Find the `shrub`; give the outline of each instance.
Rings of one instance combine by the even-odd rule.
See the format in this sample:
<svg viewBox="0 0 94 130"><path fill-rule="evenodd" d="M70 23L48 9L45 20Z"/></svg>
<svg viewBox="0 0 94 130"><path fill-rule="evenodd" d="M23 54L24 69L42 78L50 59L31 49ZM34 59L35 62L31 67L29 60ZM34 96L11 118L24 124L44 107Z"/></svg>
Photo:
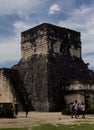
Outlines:
<svg viewBox="0 0 94 130"><path fill-rule="evenodd" d="M0 103L0 117L2 117L13 118L14 116L14 112L12 103Z"/></svg>
<svg viewBox="0 0 94 130"><path fill-rule="evenodd" d="M62 114L66 115L70 115L70 111L69 108L65 108L63 109L62 110Z"/></svg>
<svg viewBox="0 0 94 130"><path fill-rule="evenodd" d="M86 114L94 114L94 109L87 109L86 112Z"/></svg>

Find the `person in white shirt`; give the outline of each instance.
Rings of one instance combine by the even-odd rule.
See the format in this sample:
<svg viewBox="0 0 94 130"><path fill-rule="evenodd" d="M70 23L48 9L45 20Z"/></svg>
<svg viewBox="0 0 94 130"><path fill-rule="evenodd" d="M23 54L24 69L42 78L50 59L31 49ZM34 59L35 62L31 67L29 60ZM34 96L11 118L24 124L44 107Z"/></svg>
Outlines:
<svg viewBox="0 0 94 130"><path fill-rule="evenodd" d="M76 100L73 105L74 106L74 110L75 118L77 119L78 106L77 101L78 100Z"/></svg>
<svg viewBox="0 0 94 130"><path fill-rule="evenodd" d="M82 117L83 118L85 118L85 104L83 102L81 105Z"/></svg>

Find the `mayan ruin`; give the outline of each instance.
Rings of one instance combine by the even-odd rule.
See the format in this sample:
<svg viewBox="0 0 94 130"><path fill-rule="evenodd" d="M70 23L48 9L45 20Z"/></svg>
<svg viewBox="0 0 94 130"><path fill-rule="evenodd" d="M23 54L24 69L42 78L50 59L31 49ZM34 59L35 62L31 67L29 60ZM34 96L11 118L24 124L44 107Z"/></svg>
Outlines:
<svg viewBox="0 0 94 130"><path fill-rule="evenodd" d="M79 32L69 29L46 23L44 23L25 31L21 33L21 58L18 63L9 69L10 68L0 68L0 103L6 102L4 103L10 102L14 103L16 102L21 105L22 109L23 108L25 107L25 103L28 102L31 108L31 110L40 111L61 111L67 103L74 102L75 99L77 99L79 103L85 102L87 108L94 109L94 72L88 68L88 63L85 63L82 58L82 49L81 36L80 32Z"/></svg>

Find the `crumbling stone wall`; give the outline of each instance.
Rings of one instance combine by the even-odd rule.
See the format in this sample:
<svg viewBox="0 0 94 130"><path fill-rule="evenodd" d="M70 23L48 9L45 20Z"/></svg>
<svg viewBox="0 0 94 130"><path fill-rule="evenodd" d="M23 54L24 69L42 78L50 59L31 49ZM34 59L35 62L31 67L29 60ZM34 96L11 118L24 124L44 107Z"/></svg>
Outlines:
<svg viewBox="0 0 94 130"><path fill-rule="evenodd" d="M33 106L34 110L46 111L49 110L48 97L48 88L47 83L48 85L47 81L48 83L47 76L47 55L34 55L29 59L28 59L25 61L23 61L23 60L19 62L19 64L14 66L13 68L18 70L19 71L22 78L24 82L24 85L27 91L28 97L31 102L31 103Z"/></svg>
<svg viewBox="0 0 94 130"><path fill-rule="evenodd" d="M40 54L57 53L62 53L64 55L70 55L72 57L76 57L81 58L81 48L80 33L75 31L59 27L54 26L49 24L43 24L28 30L21 33L21 47L22 59L26 59L34 54Z"/></svg>
<svg viewBox="0 0 94 130"><path fill-rule="evenodd" d="M78 103L82 104L80 103L85 102L87 109L89 108L93 109L94 107L94 84L82 84L81 82L77 81L73 82L70 86L67 86L66 92L65 99L68 105L70 102L74 102L74 99L79 101L78 102Z"/></svg>
<svg viewBox="0 0 94 130"><path fill-rule="evenodd" d="M35 54L47 54L48 49L47 48L47 31L45 27L44 26L46 25L44 25L42 26L40 27L42 28L38 27L36 29L36 27L27 31L22 32L21 35L21 54L22 54L21 58L24 60L25 60L29 57Z"/></svg>
<svg viewBox="0 0 94 130"><path fill-rule="evenodd" d="M29 98L30 99L33 106L34 110L43 111L60 111L65 104L64 99L64 95L62 87L62 73L61 68L62 70L62 66L61 62L59 62L61 59L62 58L58 56L55 60L55 57L54 59L50 58L52 57L49 53L49 57L48 55L34 55L29 59L25 61L21 60L18 64L13 67L14 69L18 69L19 72L23 79L24 83L24 85L26 88ZM52 63L50 61L51 59Z"/></svg>
<svg viewBox="0 0 94 130"><path fill-rule="evenodd" d="M14 94L13 90L14 92L13 87L10 83L9 78L8 80L4 74L4 69L0 69L0 103L13 103L15 99L13 92Z"/></svg>
<svg viewBox="0 0 94 130"><path fill-rule="evenodd" d="M1 70L0 68L0 82L1 80L0 84L1 94L1 98L0 103L2 102L9 103L13 103L13 104L17 103L21 106L18 106L22 109L23 108L24 110L25 106L25 103L28 102L29 102L28 99L26 89L24 87L23 82L19 73L17 70L11 69L2 68ZM31 104L29 103L31 108L32 108Z"/></svg>

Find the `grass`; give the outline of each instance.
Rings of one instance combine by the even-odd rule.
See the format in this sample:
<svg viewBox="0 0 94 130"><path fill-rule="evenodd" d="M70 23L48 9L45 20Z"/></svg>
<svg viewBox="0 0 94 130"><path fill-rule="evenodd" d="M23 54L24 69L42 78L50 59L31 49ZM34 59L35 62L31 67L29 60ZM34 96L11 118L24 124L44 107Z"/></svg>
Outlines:
<svg viewBox="0 0 94 130"><path fill-rule="evenodd" d="M27 130L29 129L23 128L0 128L0 130Z"/></svg>
<svg viewBox="0 0 94 130"><path fill-rule="evenodd" d="M49 124L44 124L44 125L33 127L32 130L94 130L94 124L82 124L76 125L78 124L74 125L57 125L57 126Z"/></svg>
<svg viewBox="0 0 94 130"><path fill-rule="evenodd" d="M46 124L42 124L44 125L36 126L30 129L31 128L27 129L29 128L25 129L27 128L4 128L0 129L1 130L94 130L94 124L82 124L68 125L58 125Z"/></svg>

